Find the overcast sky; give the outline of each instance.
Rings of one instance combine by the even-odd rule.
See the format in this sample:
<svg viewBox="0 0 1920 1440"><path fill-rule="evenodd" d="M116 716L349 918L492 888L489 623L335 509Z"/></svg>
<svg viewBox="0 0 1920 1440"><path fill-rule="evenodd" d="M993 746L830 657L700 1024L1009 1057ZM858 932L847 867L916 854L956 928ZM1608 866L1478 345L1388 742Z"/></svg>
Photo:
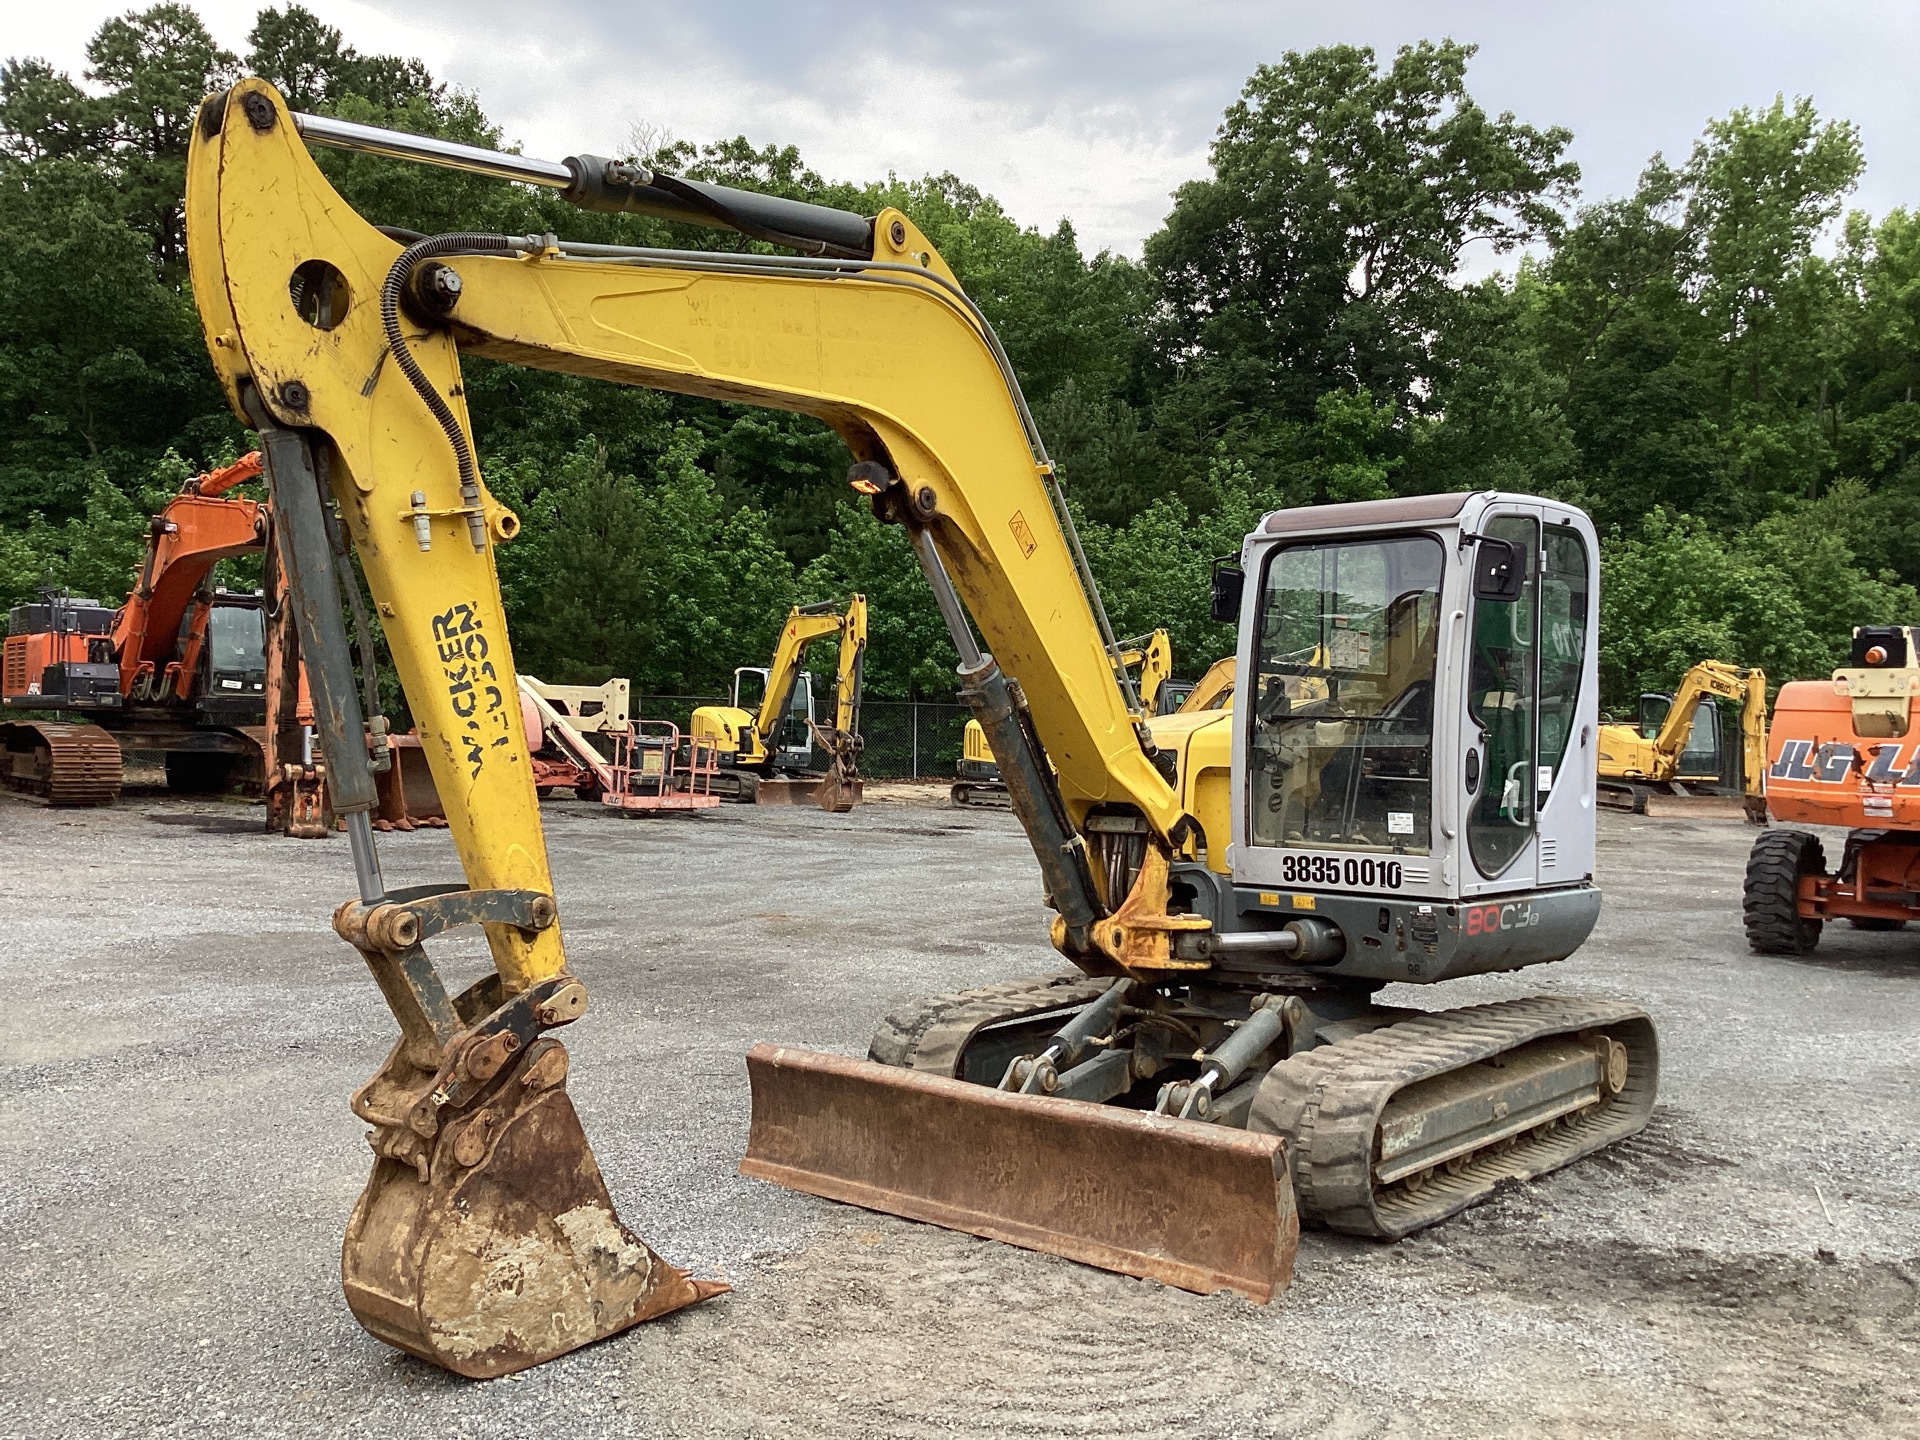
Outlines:
<svg viewBox="0 0 1920 1440"><path fill-rule="evenodd" d="M617 149L637 123L697 141L735 134L798 145L810 166L835 179L952 171L996 195L1021 222L1048 227L1068 216L1087 247L1138 253L1181 180L1200 174L1219 116L1255 65L1293 49L1340 41L1372 45L1384 55L1408 41L1448 36L1480 46L1467 83L1483 107L1571 129L1588 199L1624 192L1655 149L1681 159L1710 116L1800 93L1861 126L1869 167L1855 203L1875 214L1920 202L1920 5L1911 0L1797 0L1474 3L1470 0L1278 0L1274 3L1037 0L933 6L713 0L675 5L588 0L306 0L359 49L419 56L439 77L476 92L486 111L533 155ZM30 5L13 0L0 20L0 56L39 55L78 73L86 40L104 18L132 7L100 0ZM199 0L197 7L221 43L241 53L257 0Z"/></svg>

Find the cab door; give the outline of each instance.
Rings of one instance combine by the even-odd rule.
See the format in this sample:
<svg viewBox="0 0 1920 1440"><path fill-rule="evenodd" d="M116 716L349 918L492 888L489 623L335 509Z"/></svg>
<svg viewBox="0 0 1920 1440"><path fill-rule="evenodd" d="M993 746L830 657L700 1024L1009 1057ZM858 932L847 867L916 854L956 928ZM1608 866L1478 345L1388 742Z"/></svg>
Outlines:
<svg viewBox="0 0 1920 1440"><path fill-rule="evenodd" d="M1537 880L1536 817L1541 796L1550 792L1551 780L1544 785L1539 764L1541 519L1535 507L1501 506L1482 514L1480 534L1512 545L1526 572L1511 599L1472 595L1469 621L1461 782L1466 850L1461 889L1463 895L1531 889Z"/></svg>
<svg viewBox="0 0 1920 1440"><path fill-rule="evenodd" d="M815 710L812 673L802 670L797 676L789 702L787 714L781 728L778 762L784 768L809 769L813 760L813 725Z"/></svg>

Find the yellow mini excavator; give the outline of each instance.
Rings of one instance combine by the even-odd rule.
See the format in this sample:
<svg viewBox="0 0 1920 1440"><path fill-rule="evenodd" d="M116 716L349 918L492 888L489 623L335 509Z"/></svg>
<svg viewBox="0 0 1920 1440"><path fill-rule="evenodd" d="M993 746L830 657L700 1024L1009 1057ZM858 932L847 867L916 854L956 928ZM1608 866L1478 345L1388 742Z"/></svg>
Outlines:
<svg viewBox="0 0 1920 1440"><path fill-rule="evenodd" d="M1649 692L1640 696L1638 724L1602 723L1598 743L1599 802L1609 807L1652 816L1741 816L1757 824L1766 823L1765 779L1767 764L1767 681L1764 672L1709 660L1693 665L1673 694ZM1724 742L1718 699L1739 706L1741 742L1737 749Z"/></svg>
<svg viewBox="0 0 1920 1440"><path fill-rule="evenodd" d="M1144 636L1121 641L1118 665L1122 685L1131 689L1137 715L1144 717L1170 714L1185 701L1193 689L1172 680L1172 651L1169 633L1163 628ZM956 767L956 779L950 790L950 800L956 805L1007 809L1008 792L980 721L970 718L964 727L962 753Z"/></svg>
<svg viewBox="0 0 1920 1440"><path fill-rule="evenodd" d="M188 255L213 364L233 406L259 433L337 811L346 822L359 890L333 921L367 961L401 1029L390 1056L354 1099L375 1157L342 1250L351 1310L374 1335L465 1375L500 1375L710 1295L621 1225L566 1090L569 1059L557 1032L584 1012L587 989L567 967L493 560L519 526L482 483L463 400L462 355L817 415L843 437L877 519L903 526L961 658L960 677L1031 843L1064 970L912 1003L881 1024L867 1060L763 1044L746 1057L754 1104L746 1174L1202 1291L1230 1288L1264 1301L1288 1283L1300 1219L1361 1235L1397 1237L1638 1130L1654 1101L1658 1058L1651 1021L1630 1003L1559 995L1429 1011L1379 1003L1377 991L1553 962L1578 948L1594 924L1597 543L1589 517L1556 500L1484 491L1279 511L1264 518L1215 582L1214 616L1239 628L1227 784L1195 786L1154 742L1115 666L1118 650L1038 431L995 334L926 237L897 209L863 217L582 155L556 163L292 113L265 81L246 80L201 106L188 163ZM529 235L385 233L346 205L311 159L308 144L336 145L550 187L577 204L726 227L765 243L753 253L666 250ZM375 799L343 619L338 540L350 539L372 593L465 869L465 884L389 887L368 816ZM426 946L459 925L483 926L494 963L475 984L450 985Z"/></svg>
<svg viewBox="0 0 1920 1440"><path fill-rule="evenodd" d="M713 748L719 768L713 792L749 803L813 801L834 814L851 810L862 794L857 762L862 748L858 722L867 638L868 606L864 596L855 594L844 608L833 602L793 607L778 642L770 666L736 668L730 705L697 707L691 718L692 742ZM809 646L828 638L838 643L832 724L824 726L816 719L812 675L802 668ZM759 701L751 710L749 690L757 690Z"/></svg>

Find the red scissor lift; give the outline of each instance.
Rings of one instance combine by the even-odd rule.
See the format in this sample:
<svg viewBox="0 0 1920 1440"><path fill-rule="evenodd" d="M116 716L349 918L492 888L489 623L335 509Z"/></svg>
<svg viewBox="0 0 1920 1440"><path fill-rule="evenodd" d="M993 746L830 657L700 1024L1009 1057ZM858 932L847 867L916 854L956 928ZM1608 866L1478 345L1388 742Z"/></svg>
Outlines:
<svg viewBox="0 0 1920 1440"><path fill-rule="evenodd" d="M721 798L712 793L712 782L718 771L717 748L710 742L690 738L683 751L682 731L669 721L635 719L624 734L615 733L611 785L601 796L601 804L634 812L680 811L718 808Z"/></svg>

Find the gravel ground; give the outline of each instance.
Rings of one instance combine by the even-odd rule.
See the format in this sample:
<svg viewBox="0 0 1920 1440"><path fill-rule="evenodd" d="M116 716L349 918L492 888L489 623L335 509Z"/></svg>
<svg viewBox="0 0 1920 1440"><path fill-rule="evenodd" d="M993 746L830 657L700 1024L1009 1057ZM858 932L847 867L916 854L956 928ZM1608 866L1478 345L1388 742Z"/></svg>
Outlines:
<svg viewBox="0 0 1920 1440"><path fill-rule="evenodd" d="M1436 1436L1920 1434L1920 947L1915 936L1831 930L1811 959L1750 956L1737 920L1739 876L1752 832L1737 823L1605 819L1601 848L1608 902L1596 938L1573 960L1529 974L1387 993L1390 1002L1438 1006L1544 991L1630 997L1656 1016L1665 1046L1663 1099L1646 1133L1602 1155L1392 1247L1309 1233L1292 1292L1270 1307L1197 1296L774 1189L736 1176L749 1110L742 1052L763 1037L860 1055L880 1016L915 995L1051 971L1031 854L1009 816L882 800L839 819L801 808L634 821L571 802L547 810L564 924L595 1005L571 1034L574 1095L624 1218L670 1259L733 1282L732 1294L507 1381L461 1382L377 1344L355 1326L337 1290L337 1244L369 1159L345 1098L382 1060L393 1026L359 959L326 925L351 885L345 841L295 843L258 835L256 809L149 796L105 812L59 813L0 798L0 834L17 911L0 962L9 1003L0 1015L0 1244L11 1254L0 1296L0 1436L944 1434ZM458 878L444 831L384 838L390 883ZM486 963L471 939L437 952L456 979Z"/></svg>

